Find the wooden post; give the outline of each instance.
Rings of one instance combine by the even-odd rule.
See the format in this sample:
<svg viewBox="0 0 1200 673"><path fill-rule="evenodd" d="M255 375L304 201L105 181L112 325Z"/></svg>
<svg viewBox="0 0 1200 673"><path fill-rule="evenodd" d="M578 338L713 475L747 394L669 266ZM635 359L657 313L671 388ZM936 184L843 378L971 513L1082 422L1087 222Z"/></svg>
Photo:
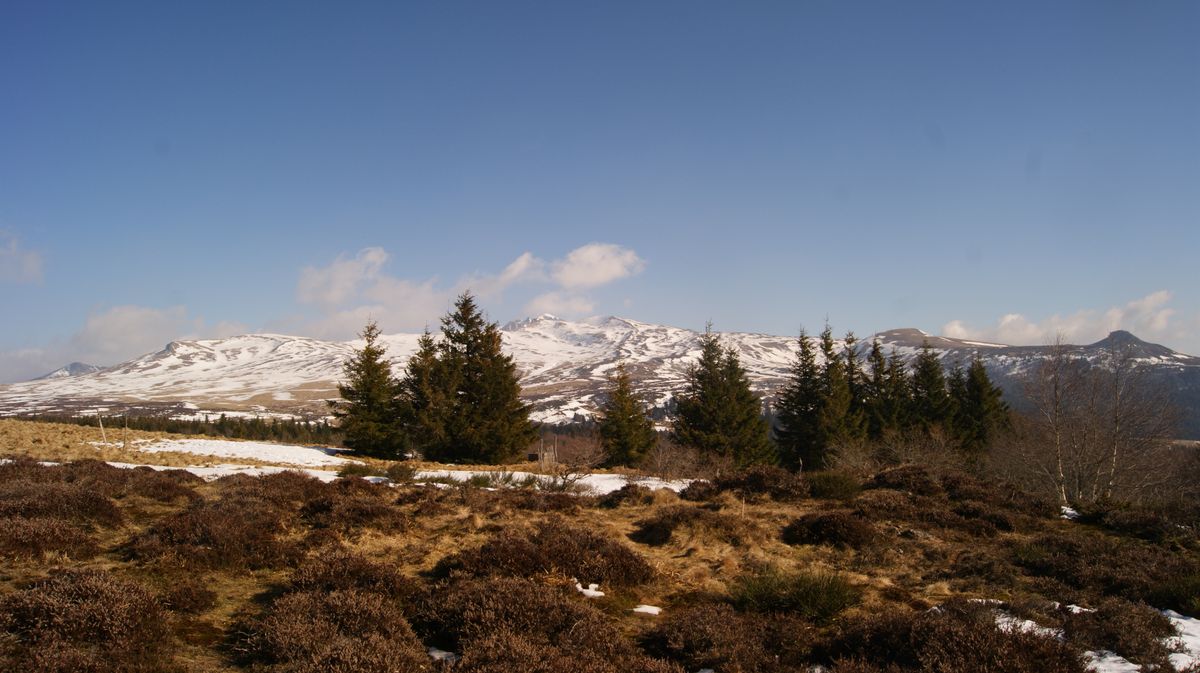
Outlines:
<svg viewBox="0 0 1200 673"><path fill-rule="evenodd" d="M102 443L106 446L108 444L101 414L97 411L97 416L100 430L102 434Z"/></svg>

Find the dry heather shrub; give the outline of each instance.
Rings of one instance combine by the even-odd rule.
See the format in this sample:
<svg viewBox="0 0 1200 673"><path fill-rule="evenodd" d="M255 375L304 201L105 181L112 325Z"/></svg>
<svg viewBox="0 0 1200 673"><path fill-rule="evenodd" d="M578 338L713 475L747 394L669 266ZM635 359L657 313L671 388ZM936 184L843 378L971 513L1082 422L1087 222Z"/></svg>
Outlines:
<svg viewBox="0 0 1200 673"><path fill-rule="evenodd" d="M349 532L359 528L367 527L386 532L394 532L404 530L407 522L403 513L383 499L382 494L376 493L348 492L335 490L329 494L318 497L305 503L300 510L301 519L310 525L321 528L330 528L345 532Z"/></svg>
<svg viewBox="0 0 1200 673"><path fill-rule="evenodd" d="M601 507L611 509L626 506L648 505L654 503L654 492L647 487L634 483L629 483L601 497L598 502Z"/></svg>
<svg viewBox="0 0 1200 673"><path fill-rule="evenodd" d="M785 543L792 545L804 544L811 545L828 545L842 548L861 549L872 544L878 536L877 529L866 520L850 512L832 511L806 515L796 519L783 529L782 538Z"/></svg>
<svg viewBox="0 0 1200 673"><path fill-rule="evenodd" d="M951 511L956 515L967 521L978 521L1001 531L1012 531L1016 528L1013 518L1005 512L989 504L976 501L965 501L954 504Z"/></svg>
<svg viewBox="0 0 1200 673"><path fill-rule="evenodd" d="M275 567L289 563L298 556L297 546L277 539L283 528L281 511L266 501L247 497L227 497L217 501L202 501L157 522L130 542L127 548L132 558L143 561L162 560L180 563L185 566L207 568L252 568Z"/></svg>
<svg viewBox="0 0 1200 673"><path fill-rule="evenodd" d="M895 520L900 521L912 519L916 516L917 508L912 495L893 490L881 489L879 490L867 490L859 494L854 501L856 513L866 518L877 521L886 520Z"/></svg>
<svg viewBox="0 0 1200 673"><path fill-rule="evenodd" d="M780 615L739 614L725 604L705 604L669 612L659 624L642 638L642 646L652 655L672 659L690 671L708 669L741 673L806 670L814 628L795 619Z"/></svg>
<svg viewBox="0 0 1200 673"><path fill-rule="evenodd" d="M616 629L608 625L600 611L579 601L562 590L541 585L522 578L513 577L484 580L470 579L453 582L437 593L439 600L427 603L416 621L423 636L444 647L461 651L463 643L507 631L553 645L566 645L577 635L586 631L593 636L591 646L625 648L629 646Z"/></svg>
<svg viewBox="0 0 1200 673"><path fill-rule="evenodd" d="M804 476L809 488L811 497L819 499L827 499L847 501L852 500L861 490L860 480L853 474L846 472L832 470L804 472Z"/></svg>
<svg viewBox="0 0 1200 673"><path fill-rule="evenodd" d="M166 608L176 612L191 614L198 614L208 611L216 604L217 594L209 586L209 581L202 577L172 577L168 586L160 594L160 601Z"/></svg>
<svg viewBox="0 0 1200 673"><path fill-rule="evenodd" d="M1181 548L1194 547L1200 542L1200 505L1179 502L1137 506L1121 503L1108 502L1077 506L1080 516L1079 522L1093 524L1118 534L1142 539L1162 545Z"/></svg>
<svg viewBox="0 0 1200 673"><path fill-rule="evenodd" d="M873 671L872 665L880 667L893 665L897 671L918 671L932 673L1082 673L1086 670L1080 652L1058 639L1018 629L999 628L993 608L987 604L954 599L935 609L920 613L889 613L865 616L839 631L824 648L829 659L855 663L834 670Z"/></svg>
<svg viewBox="0 0 1200 673"><path fill-rule="evenodd" d="M0 630L15 638L11 647L0 658L8 671L137 671L145 673L176 670L165 647L168 638L166 615L151 593L137 584L98 570L77 570L60 573L0 600Z"/></svg>
<svg viewBox="0 0 1200 673"><path fill-rule="evenodd" d="M744 499L753 501L766 497L781 502L792 502L802 500L808 497L809 493L808 487L800 473L793 473L777 466L752 466L730 475L716 478L714 484L718 491L728 491Z"/></svg>
<svg viewBox="0 0 1200 673"><path fill-rule="evenodd" d="M953 579L962 580L970 586L981 585L995 587L1011 586L1016 578L1016 571L1008 561L985 549L969 549L960 553L956 556L947 570L939 576Z"/></svg>
<svg viewBox="0 0 1200 673"><path fill-rule="evenodd" d="M351 589L378 594L395 599L406 600L418 593L419 587L411 580L387 565L374 562L359 554L339 549L322 551L301 564L290 577L289 590L299 591L331 592Z"/></svg>
<svg viewBox="0 0 1200 673"><path fill-rule="evenodd" d="M649 517L636 522L637 529L628 536L636 542L653 546L661 546L670 542L675 531L679 529L684 529L696 535L707 536L734 545L742 544L748 532L753 532L750 524L733 516L690 505L671 505L657 510Z"/></svg>
<svg viewBox="0 0 1200 673"><path fill-rule="evenodd" d="M462 673L561 673L565 671L576 673L683 673L683 669L674 664L632 653L616 658L611 658L585 647L559 647L505 629L468 642L454 671Z"/></svg>
<svg viewBox="0 0 1200 673"><path fill-rule="evenodd" d="M771 566L739 576L730 589L731 600L739 610L766 613L786 613L795 615L817 622L827 622L842 611L859 603L863 592L857 587L852 585L839 574L820 571L816 572L799 571L783 572Z"/></svg>
<svg viewBox="0 0 1200 673"><path fill-rule="evenodd" d="M122 523L123 517L120 511L110 499L81 485L51 482L21 481L0 483L0 516L49 517L78 522L114 527Z"/></svg>
<svg viewBox="0 0 1200 673"><path fill-rule="evenodd" d="M462 503L476 513L488 515L515 510L542 512L557 512L568 514L577 512L581 504L588 504L592 501L588 497L565 492L547 492L521 488L502 488L491 490L465 485L455 489Z"/></svg>
<svg viewBox="0 0 1200 673"><path fill-rule="evenodd" d="M453 573L479 577L496 575L521 577L542 573L553 573L576 578L585 583L595 582L607 586L631 586L641 584L653 578L653 570L641 556L618 542L582 528L573 527L562 521L551 521L539 525L534 532L503 531L478 549L461 552L439 563L440 574Z"/></svg>
<svg viewBox="0 0 1200 673"><path fill-rule="evenodd" d="M263 666L267 670L286 671L290 673L323 673L327 671L358 673L423 671L429 669L429 658L397 605L382 595L350 590L346 591L290 593L278 598L263 616L237 625L233 649L243 663Z"/></svg>
<svg viewBox="0 0 1200 673"><path fill-rule="evenodd" d="M1200 574L1195 561L1184 555L1171 553L1158 547L1134 541L1087 535L1068 537L1061 535L1043 535L1013 548L1013 559L1016 565L1035 577L1049 578L1066 586L1081 590L1091 597L1116 595L1132 601L1149 603L1156 607L1183 610L1190 609L1188 592L1179 590L1186 579Z"/></svg>
<svg viewBox="0 0 1200 673"><path fill-rule="evenodd" d="M298 505L326 494L329 490L330 486L307 474L294 470L287 470L257 477L240 474L228 475L213 482L220 493L226 496L243 496L262 499L281 507Z"/></svg>
<svg viewBox="0 0 1200 673"><path fill-rule="evenodd" d="M682 499L695 502L701 502L708 501L717 496L720 492L716 485L709 481L703 480L694 480L679 492L679 495Z"/></svg>
<svg viewBox="0 0 1200 673"><path fill-rule="evenodd" d="M140 496L162 502L173 502L180 499L197 500L201 497L191 486L204 482L200 478L184 470L157 471L147 467L130 468L124 493Z"/></svg>
<svg viewBox="0 0 1200 673"><path fill-rule="evenodd" d="M942 474L939 482L948 497L955 501L973 501L977 503L985 503L993 508L997 508L1037 518L1050 519L1058 517L1060 512L1055 503L1042 497L1028 493L1013 484L992 479L983 480L958 471L948 470Z"/></svg>
<svg viewBox="0 0 1200 673"><path fill-rule="evenodd" d="M1101 600L1094 611L1066 612L1063 619L1063 629L1068 640L1087 650L1111 650L1136 663L1164 669L1168 662L1169 649L1163 644L1163 639L1177 635L1170 620L1160 612L1143 604L1134 603L1118 598L1110 597Z"/></svg>
<svg viewBox="0 0 1200 673"><path fill-rule="evenodd" d="M945 492L940 484L925 467L914 465L905 465L881 471L872 476L863 487L867 489L888 489L926 496L941 496Z"/></svg>
<svg viewBox="0 0 1200 673"><path fill-rule="evenodd" d="M75 560L85 560L94 557L98 552L98 547L93 537L72 523L60 519L47 517L29 518L8 516L0 518L0 557L22 557L39 559L50 553L58 553Z"/></svg>

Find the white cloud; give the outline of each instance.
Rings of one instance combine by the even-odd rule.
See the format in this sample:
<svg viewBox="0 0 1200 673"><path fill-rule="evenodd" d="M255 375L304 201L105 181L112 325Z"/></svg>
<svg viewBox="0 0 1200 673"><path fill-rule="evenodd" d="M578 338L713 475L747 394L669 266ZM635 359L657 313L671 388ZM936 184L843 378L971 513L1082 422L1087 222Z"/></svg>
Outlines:
<svg viewBox="0 0 1200 673"><path fill-rule="evenodd" d="M1129 331L1142 338L1153 341L1179 341L1188 339L1188 328L1177 320L1177 312L1168 306L1172 297L1170 291L1162 290L1122 305L1102 310L1084 309L1066 315L1055 314L1040 320L1032 320L1019 313L1004 314L993 326L978 328L966 324L960 320L953 320L943 326L942 333L948 337L984 340L1015 345L1033 345L1049 343L1060 335L1067 343L1091 343L1104 338L1109 332L1121 329Z"/></svg>
<svg viewBox="0 0 1200 673"><path fill-rule="evenodd" d="M381 247L366 248L352 258L342 254L326 267L307 267L301 271L296 293L300 302L317 307L319 315L301 326L302 331L324 338L347 339L353 337L368 319L375 319L387 330L414 330L435 325L459 293L469 290L482 300L499 301L505 291L519 284L550 286L528 303L525 309L531 313L586 314L594 310L594 303L580 292L641 272L646 263L633 251L613 244L591 243L571 251L562 259L548 262L527 251L521 254L498 273L476 273L463 276L456 282L443 286L434 278L419 280L399 278L386 273L383 268L390 257Z"/></svg>
<svg viewBox="0 0 1200 673"><path fill-rule="evenodd" d="M209 326L203 318L192 316L184 306L163 308L123 305L92 313L75 333L67 339L41 348L0 352L0 381L17 381L31 379L75 361L104 366L117 364L141 355L159 350L170 341L182 339L219 338L247 332L245 326L238 323L222 322Z"/></svg>
<svg viewBox="0 0 1200 673"><path fill-rule="evenodd" d="M634 251L614 244L598 243L590 243L569 252L565 259L556 261L553 266L553 276L560 286L569 289L589 288L598 286L639 273L644 269L645 263Z"/></svg>
<svg viewBox="0 0 1200 673"><path fill-rule="evenodd" d="M0 229L0 282L10 282L20 284L41 282L43 278L43 261L39 252L23 249L19 240L16 236Z"/></svg>

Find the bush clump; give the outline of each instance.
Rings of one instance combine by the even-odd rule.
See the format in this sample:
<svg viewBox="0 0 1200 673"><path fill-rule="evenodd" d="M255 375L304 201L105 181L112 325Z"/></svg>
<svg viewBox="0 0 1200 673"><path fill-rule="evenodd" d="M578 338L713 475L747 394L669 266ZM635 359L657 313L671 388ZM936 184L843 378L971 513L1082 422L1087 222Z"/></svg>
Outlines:
<svg viewBox="0 0 1200 673"><path fill-rule="evenodd" d="M872 544L875 540L878 534L874 526L859 516L849 512L832 511L809 514L796 519L783 529L782 538L785 543L792 545L827 545L841 548L862 549Z"/></svg>
<svg viewBox="0 0 1200 673"><path fill-rule="evenodd" d="M709 536L730 544L739 545L743 543L749 524L730 515L691 505L671 505L659 509L650 516L636 522L637 529L628 536L634 541L652 546L661 546L670 542L676 530L685 529L695 535Z"/></svg>
<svg viewBox="0 0 1200 673"><path fill-rule="evenodd" d="M246 621L237 626L233 649L241 662L287 673L322 673L328 671L343 673L372 673L377 671L412 672L429 670L429 657L396 603L379 594L352 590L329 591L305 591L286 594L275 600L265 614L256 619Z"/></svg>
<svg viewBox="0 0 1200 673"><path fill-rule="evenodd" d="M280 540L283 513L276 507L260 499L228 496L220 500L198 502L157 522L130 541L127 549L133 559L145 561L155 560L178 563L183 566L205 568L254 568L277 567L291 563L299 556L296 545Z"/></svg>
<svg viewBox="0 0 1200 673"><path fill-rule="evenodd" d="M785 671L805 670L814 633L812 626L783 615L741 614L724 604L703 604L672 611L641 639L644 649L651 654L677 662L690 671L706 669L724 671L781 673Z"/></svg>
<svg viewBox="0 0 1200 673"><path fill-rule="evenodd" d="M288 587L290 591L306 591L325 592L355 590L380 594L384 596L405 601L417 593L419 589L414 582L389 566L374 562L359 554L341 549L335 549L320 554L303 562L292 574Z"/></svg>
<svg viewBox="0 0 1200 673"><path fill-rule="evenodd" d="M809 494L809 489L802 476L779 467L759 465L746 468L733 474L716 478L714 484L718 491L731 492L745 500L754 501L765 497L780 502L793 502L805 499Z"/></svg>
<svg viewBox="0 0 1200 673"><path fill-rule="evenodd" d="M404 513L384 500L381 493L369 492L345 492L349 489L332 489L329 494L317 497L305 503L299 510L300 517L305 523L318 528L329 528L348 533L360 528L368 527L385 532L397 532L405 529L407 522Z"/></svg>
<svg viewBox="0 0 1200 673"><path fill-rule="evenodd" d="M0 516L18 516L27 518L48 517L69 521L113 527L122 524L123 516L111 499L80 484L20 480L0 483Z"/></svg>
<svg viewBox="0 0 1200 673"><path fill-rule="evenodd" d="M861 490L861 484L858 478L851 474L838 471L827 470L807 472L804 474L812 498L846 501L852 500Z"/></svg>
<svg viewBox="0 0 1200 673"><path fill-rule="evenodd" d="M1113 597L1101 599L1094 610L1067 610L1063 619L1063 630L1068 640L1087 650L1111 650L1131 661L1158 669L1165 669L1168 663L1169 650L1162 641L1177 634L1170 620L1160 612L1148 606Z"/></svg>
<svg viewBox="0 0 1200 673"><path fill-rule="evenodd" d="M616 490L602 496L598 501L600 506L606 508L617 508L622 506L641 505L648 505L654 503L654 494L652 490L644 486L634 483L629 483Z"/></svg>
<svg viewBox="0 0 1200 673"><path fill-rule="evenodd" d="M0 598L0 630L11 639L8 647L0 648L0 660L5 670L38 671L138 672L153 673L177 670L167 648L168 636L166 614L151 592L137 584L100 570L73 570L60 573L35 583L29 588Z"/></svg>
<svg viewBox="0 0 1200 673"><path fill-rule="evenodd" d="M862 592L839 574L820 571L816 572L799 571L785 572L769 566L759 571L739 576L730 589L731 600L738 610L765 613L789 613L817 622L827 622L842 611L857 604L861 600Z"/></svg>
<svg viewBox="0 0 1200 673"><path fill-rule="evenodd" d="M682 499L695 502L703 502L708 501L717 496L720 492L716 485L711 481L697 479L692 481L678 493Z"/></svg>
<svg viewBox="0 0 1200 673"><path fill-rule="evenodd" d="M98 552L98 547L94 538L71 522L51 517L28 518L16 516L0 517L0 557L41 559L50 554L60 554L75 560L85 560L94 557Z"/></svg>
<svg viewBox="0 0 1200 673"><path fill-rule="evenodd" d="M477 577L500 575L521 577L541 573L550 573L575 578L584 583L594 582L606 586L631 586L644 583L653 577L653 570L641 556L618 542L584 529L572 527L560 521L541 523L533 532L503 531L478 549L462 552L443 561L437 570L442 574L459 574Z"/></svg>
<svg viewBox="0 0 1200 673"><path fill-rule="evenodd" d="M913 671L932 673L1086 673L1082 654L1060 639L1026 630L998 626L996 610L989 604L958 599L921 613L885 613L862 617L843 628L825 644L823 656L836 664L832 670L840 672Z"/></svg>
<svg viewBox="0 0 1200 673"><path fill-rule="evenodd" d="M939 481L924 467L916 465L905 465L887 469L873 475L867 482L864 487L868 489L888 489L926 496L941 496L945 493Z"/></svg>

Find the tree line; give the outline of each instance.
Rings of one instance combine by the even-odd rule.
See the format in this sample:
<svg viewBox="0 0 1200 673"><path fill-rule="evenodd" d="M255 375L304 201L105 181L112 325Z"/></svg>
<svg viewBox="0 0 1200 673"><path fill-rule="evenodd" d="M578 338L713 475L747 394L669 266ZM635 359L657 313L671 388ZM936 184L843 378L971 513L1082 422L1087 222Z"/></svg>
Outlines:
<svg viewBox="0 0 1200 673"><path fill-rule="evenodd" d="M22 416L23 420L95 427L102 425L110 429L127 427L135 430L263 441L274 441L303 444L340 445L342 438L341 429L323 420L314 421L306 420L230 417L220 413L216 418L192 419L177 419L166 416L113 415L103 416L96 415L86 416L48 415Z"/></svg>
<svg viewBox="0 0 1200 673"><path fill-rule="evenodd" d="M700 358L689 368L683 390L675 397L670 440L697 451L703 459L735 465L778 464L791 469L819 469L830 466L839 450L854 443L933 433L945 434L965 453L981 450L1008 421L1009 409L978 358L964 368L956 365L947 372L927 343L909 367L894 350L887 358L877 340L865 350L850 333L839 353L828 325L817 339L800 332L796 357L773 409L753 391L736 349L725 345L709 328L700 338ZM440 340L426 329L400 377L393 374L377 323L369 322L361 335L364 344L345 365L340 401L332 403L348 447L366 454L392 458L414 455L445 462L499 463L513 460L527 449L538 432L529 418L529 406L521 401L517 371L511 357L503 353L499 325L485 319L471 294L464 292L441 322ZM607 466L638 465L662 438L624 363L615 365L595 426Z"/></svg>

